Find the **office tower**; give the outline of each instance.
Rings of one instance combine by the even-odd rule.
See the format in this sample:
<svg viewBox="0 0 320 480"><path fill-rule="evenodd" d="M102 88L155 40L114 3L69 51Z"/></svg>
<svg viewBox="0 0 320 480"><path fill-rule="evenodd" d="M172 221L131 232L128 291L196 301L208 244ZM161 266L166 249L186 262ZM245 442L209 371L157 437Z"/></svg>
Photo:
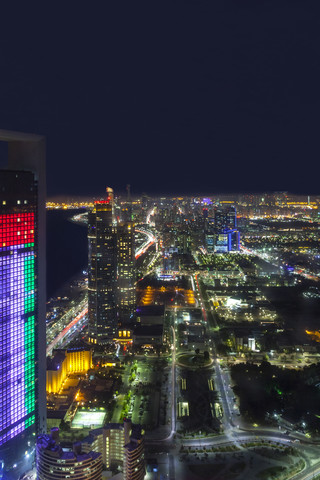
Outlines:
<svg viewBox="0 0 320 480"><path fill-rule="evenodd" d="M135 284L135 262L134 239L134 226L132 222L122 222L117 224L114 217L113 198L109 195L107 200L96 201L93 210L89 213L88 218L89 259L88 278L89 337L90 343L99 344L107 343L117 336L117 327L126 322L134 314L136 297Z"/></svg>
<svg viewBox="0 0 320 480"><path fill-rule="evenodd" d="M234 206L229 206L231 207L227 207L225 215L225 228L232 229L236 229L237 225L236 210Z"/></svg>
<svg viewBox="0 0 320 480"><path fill-rule="evenodd" d="M203 208L203 218L206 219L208 218L208 208Z"/></svg>
<svg viewBox="0 0 320 480"><path fill-rule="evenodd" d="M117 225L117 300L119 323L121 325L127 322L133 315L135 311L136 305L135 268L135 255L134 238L135 230L134 225L131 221L127 223L121 223Z"/></svg>
<svg viewBox="0 0 320 480"><path fill-rule="evenodd" d="M55 428L51 430L51 435L40 435L37 440L36 455L37 475L37 479L42 480L61 480L65 479L84 480L102 480L102 458L101 453L91 451L86 453L82 451L82 446L81 442L74 443L70 449L62 448L59 442L59 429Z"/></svg>
<svg viewBox="0 0 320 480"><path fill-rule="evenodd" d="M225 208L215 209L214 226L215 237L214 248L215 253L227 253L233 251L238 251L240 248L240 234L237 229L237 225L236 210L234 206L232 206Z"/></svg>
<svg viewBox="0 0 320 480"><path fill-rule="evenodd" d="M122 198L120 202L119 203L119 213L117 216L117 221L120 222L132 222L133 220L133 208L131 196L130 191L130 187L129 183L126 187L127 192L127 196L126 198Z"/></svg>
<svg viewBox="0 0 320 480"><path fill-rule="evenodd" d="M89 342L96 344L105 343L115 337L118 323L117 315L116 294L117 267L116 256L117 241L116 236L116 225L114 224L113 205L113 199L109 196L106 200L96 201L93 209L88 216L88 234L89 248L88 271L88 311L89 317L88 332Z"/></svg>
<svg viewBox="0 0 320 480"><path fill-rule="evenodd" d="M46 431L45 364L45 317L46 313L45 258L45 141L43 137L0 130L0 141L8 142L8 168L0 171L0 352L0 459L6 471L15 465L17 473L21 467L25 472L27 465L22 462L27 457L35 443L35 434Z"/></svg>
<svg viewBox="0 0 320 480"><path fill-rule="evenodd" d="M215 232L216 234L220 232L221 230L225 228L226 224L226 217L224 209L215 207L217 208L214 209L214 224Z"/></svg>
<svg viewBox="0 0 320 480"><path fill-rule="evenodd" d="M215 242L216 238L216 234L214 218L210 217L207 217L205 221L205 230L204 228L205 234L205 242L206 248L208 253L213 253L214 251Z"/></svg>

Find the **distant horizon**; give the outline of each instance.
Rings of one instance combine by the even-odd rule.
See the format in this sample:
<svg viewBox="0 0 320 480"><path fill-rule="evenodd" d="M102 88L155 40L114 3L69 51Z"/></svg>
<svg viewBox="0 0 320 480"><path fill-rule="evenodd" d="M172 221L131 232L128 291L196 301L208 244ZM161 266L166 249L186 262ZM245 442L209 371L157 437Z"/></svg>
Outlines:
<svg viewBox="0 0 320 480"><path fill-rule="evenodd" d="M151 198L158 198L195 197L209 197L230 196L253 195L253 196L260 195L273 195L279 193L284 193L291 196L320 197L320 191L318 194L310 193L298 193L286 190L276 190L270 191L259 191L251 192L247 191L210 193L206 192L183 193L179 192L175 193L161 192L163 193L156 192L152 193L144 192L130 194L131 200L145 195ZM102 198L107 195L105 192L98 194L86 194L82 195L76 194L65 194L47 195L47 201L78 200L82 199L91 200ZM128 196L126 191L114 191L114 196L122 198Z"/></svg>

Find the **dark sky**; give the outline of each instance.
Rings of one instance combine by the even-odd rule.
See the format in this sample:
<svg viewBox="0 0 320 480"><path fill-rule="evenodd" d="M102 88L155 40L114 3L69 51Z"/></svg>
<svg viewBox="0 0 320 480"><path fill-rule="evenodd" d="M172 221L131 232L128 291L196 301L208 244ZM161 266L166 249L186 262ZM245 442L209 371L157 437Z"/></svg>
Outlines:
<svg viewBox="0 0 320 480"><path fill-rule="evenodd" d="M320 1L260 0L134 1L94 1L89 2L73 1L41 2L45 6L33 8L33 2L6 2L1 6L0 27L0 128L44 134L47 138L48 194L90 195L102 193L108 184L118 193L130 182L132 193L201 193L286 190L298 193L319 193L320 37Z"/></svg>

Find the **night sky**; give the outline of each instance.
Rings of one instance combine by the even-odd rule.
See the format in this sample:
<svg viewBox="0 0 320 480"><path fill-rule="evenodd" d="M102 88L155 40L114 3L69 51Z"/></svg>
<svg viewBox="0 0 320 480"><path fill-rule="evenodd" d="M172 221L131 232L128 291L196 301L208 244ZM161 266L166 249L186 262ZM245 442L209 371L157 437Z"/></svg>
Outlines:
<svg viewBox="0 0 320 480"><path fill-rule="evenodd" d="M126 184L131 184L132 194L213 194L218 192L286 190L295 193L320 194L319 180L320 122L320 1L271 0L147 1L95 1L87 2L44 2L35 9L32 2L2 2L0 21L0 128L43 134L47 137L47 179L48 195L100 195L108 184L117 193L124 192Z"/></svg>

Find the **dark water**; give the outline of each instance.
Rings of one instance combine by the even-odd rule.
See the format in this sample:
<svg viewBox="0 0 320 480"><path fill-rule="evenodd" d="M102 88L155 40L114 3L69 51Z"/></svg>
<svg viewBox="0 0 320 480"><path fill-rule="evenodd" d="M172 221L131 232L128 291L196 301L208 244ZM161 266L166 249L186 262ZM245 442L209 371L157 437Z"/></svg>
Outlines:
<svg viewBox="0 0 320 480"><path fill-rule="evenodd" d="M70 221L70 218L78 212L75 210L47 210L47 298L52 297L60 287L73 277L83 270L87 268L88 254L87 229L85 225L77 224Z"/></svg>

